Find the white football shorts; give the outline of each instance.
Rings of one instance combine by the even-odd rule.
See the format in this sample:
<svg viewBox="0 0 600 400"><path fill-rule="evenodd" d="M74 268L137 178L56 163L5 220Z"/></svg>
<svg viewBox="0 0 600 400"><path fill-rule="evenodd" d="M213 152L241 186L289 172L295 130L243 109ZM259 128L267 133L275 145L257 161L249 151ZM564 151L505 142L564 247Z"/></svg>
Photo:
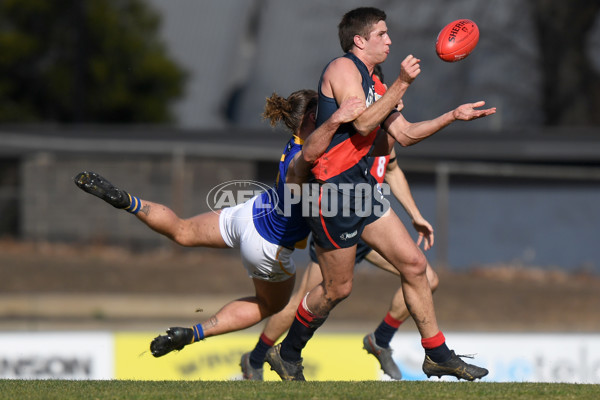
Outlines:
<svg viewBox="0 0 600 400"><path fill-rule="evenodd" d="M239 205L222 209L219 218L219 226L222 237L229 247L240 249L242 261L250 277L273 282L278 282L286 280L295 275L296 268L291 255L294 250L266 241L256 229L252 217L252 210L255 197L253 198Z"/></svg>

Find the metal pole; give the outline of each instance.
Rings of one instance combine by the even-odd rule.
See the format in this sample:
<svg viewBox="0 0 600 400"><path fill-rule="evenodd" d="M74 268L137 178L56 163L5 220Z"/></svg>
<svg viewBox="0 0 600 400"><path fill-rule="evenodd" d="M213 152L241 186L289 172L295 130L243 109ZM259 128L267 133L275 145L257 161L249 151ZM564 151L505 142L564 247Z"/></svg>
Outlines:
<svg viewBox="0 0 600 400"><path fill-rule="evenodd" d="M435 245L436 251L436 266L442 271L446 271L448 267L449 227L449 181L450 169L447 163L438 163L435 168L436 178L435 182L436 192L436 225L435 229L436 235Z"/></svg>
<svg viewBox="0 0 600 400"><path fill-rule="evenodd" d="M184 192L185 188L185 151L183 147L179 146L173 148L171 160L172 172L171 170L172 178L172 209L175 213L177 215L181 217L185 212ZM176 254L181 251L181 247L175 244L171 247Z"/></svg>

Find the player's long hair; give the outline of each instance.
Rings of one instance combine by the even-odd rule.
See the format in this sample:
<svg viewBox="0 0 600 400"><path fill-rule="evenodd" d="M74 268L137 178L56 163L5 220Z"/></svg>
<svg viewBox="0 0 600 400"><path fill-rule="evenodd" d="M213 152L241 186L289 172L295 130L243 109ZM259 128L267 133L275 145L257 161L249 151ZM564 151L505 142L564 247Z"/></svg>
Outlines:
<svg viewBox="0 0 600 400"><path fill-rule="evenodd" d="M354 44L354 36L358 35L364 38L368 38L373 25L377 24L380 21L386 21L386 13L379 9L372 7L360 7L346 13L338 25L338 33L340 44L344 52L349 52Z"/></svg>
<svg viewBox="0 0 600 400"><path fill-rule="evenodd" d="M266 99L266 103L264 111L262 115L264 119L268 119L272 127L276 126L278 122L283 122L294 134L298 132L307 113L313 111L317 104L317 93L313 90L304 89L294 92L286 99L274 92L270 97Z"/></svg>

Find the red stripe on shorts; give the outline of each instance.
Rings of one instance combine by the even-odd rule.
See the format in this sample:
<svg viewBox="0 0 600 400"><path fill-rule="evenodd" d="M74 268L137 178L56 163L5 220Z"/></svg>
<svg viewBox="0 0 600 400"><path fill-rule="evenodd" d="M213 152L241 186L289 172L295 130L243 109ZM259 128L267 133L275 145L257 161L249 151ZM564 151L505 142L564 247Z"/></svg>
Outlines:
<svg viewBox="0 0 600 400"><path fill-rule="evenodd" d="M323 188L322 185L320 189L319 200L319 215L321 223L322 228L330 242L331 243L337 248L339 249L340 247L333 239L330 235L327 229L325 221L321 211L321 206L322 206L321 202L322 198Z"/></svg>

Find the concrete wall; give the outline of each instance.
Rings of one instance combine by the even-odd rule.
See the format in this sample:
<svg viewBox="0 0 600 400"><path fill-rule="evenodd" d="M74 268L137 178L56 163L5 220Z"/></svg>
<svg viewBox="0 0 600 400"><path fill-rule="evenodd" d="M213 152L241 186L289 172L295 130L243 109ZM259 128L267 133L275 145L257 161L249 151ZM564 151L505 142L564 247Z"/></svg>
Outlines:
<svg viewBox="0 0 600 400"><path fill-rule="evenodd" d="M89 170L98 172L114 184L139 197L167 205L177 211L179 215L186 217L209 211L205 199L210 189L220 183L235 179L256 179L257 163L250 161L218 160L190 158L184 159L162 156L156 157L89 155L81 156L38 153L25 159L21 168L21 195L24 200L21 204L21 226L23 238L37 240L59 240L114 243L122 243L128 245L149 245L164 244L168 241L150 230L130 214L115 209L99 199L83 192L74 185L72 178L80 171Z"/></svg>
<svg viewBox="0 0 600 400"><path fill-rule="evenodd" d="M416 172L406 168L405 172L416 202L423 216L433 225L436 232L436 245L426 254L434 266L446 265L452 268L465 268L489 265L517 265L600 273L600 249L597 245L597 234L600 221L600 188L597 183L598 177L588 180L520 177L476 176L456 171L448 176L448 193L442 194L436 172ZM69 155L54 153L35 153L25 158L21 165L19 213L19 235L24 240L117 243L136 248L152 246L172 246L170 241L150 230L130 214L113 208L102 201L79 190L72 182L72 177L79 171L92 170L100 173L116 185L140 197L167 205L186 218L209 210L205 198L212 187L227 181L246 179L273 184L275 164L225 159L159 156ZM392 201L394 209L416 239L411 223L399 203ZM299 252L297 262L303 264L307 259L306 254Z"/></svg>

